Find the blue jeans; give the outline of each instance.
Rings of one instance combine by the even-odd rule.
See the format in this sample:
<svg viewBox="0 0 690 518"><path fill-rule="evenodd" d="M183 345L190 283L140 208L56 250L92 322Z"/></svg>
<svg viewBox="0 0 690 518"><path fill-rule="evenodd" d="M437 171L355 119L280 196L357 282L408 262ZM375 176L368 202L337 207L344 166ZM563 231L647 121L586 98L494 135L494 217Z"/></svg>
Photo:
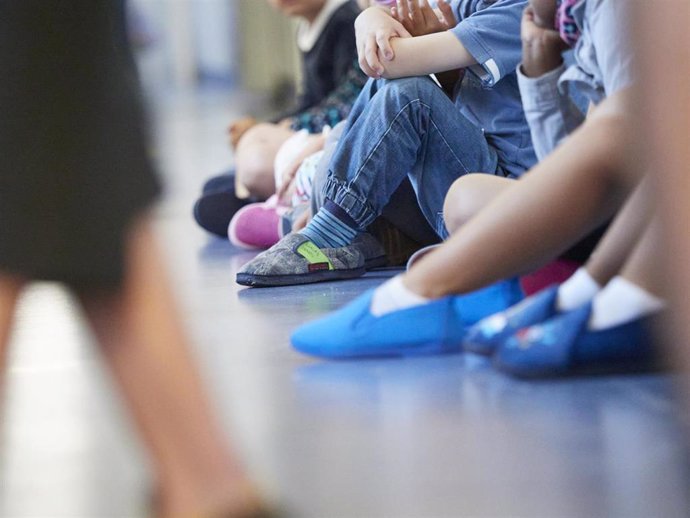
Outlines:
<svg viewBox="0 0 690 518"><path fill-rule="evenodd" d="M369 80L360 94L349 116L347 125L329 165L329 171L323 194L346 211L362 229L367 227L382 211L404 178L409 176L423 214L441 238L447 237L442 211L444 199L452 183L459 177L467 173L482 172L503 175L496 152L488 143L481 129L464 117L441 89L429 77L414 77L392 80Z"/></svg>

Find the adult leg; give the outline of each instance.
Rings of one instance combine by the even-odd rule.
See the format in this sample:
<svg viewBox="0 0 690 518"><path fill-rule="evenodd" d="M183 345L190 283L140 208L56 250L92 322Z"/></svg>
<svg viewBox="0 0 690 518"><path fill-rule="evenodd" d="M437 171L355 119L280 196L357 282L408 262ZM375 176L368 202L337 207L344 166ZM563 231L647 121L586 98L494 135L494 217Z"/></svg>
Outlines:
<svg viewBox="0 0 690 518"><path fill-rule="evenodd" d="M279 125L268 123L262 123L254 126L244 134L237 145L236 154L236 187L238 196L243 197L253 196L262 199L266 199L275 193L274 163L277 152L281 146L294 132Z"/></svg>
<svg viewBox="0 0 690 518"><path fill-rule="evenodd" d="M15 277L0 274L0 393L4 381L3 377L6 369L7 345L8 345L13 318L14 313L18 297L24 285L23 281Z"/></svg>
<svg viewBox="0 0 690 518"><path fill-rule="evenodd" d="M106 295L82 292L80 298L107 361L142 434L146 445L151 454L158 483L158 503L161 516L193 516L224 512L223 516L249 517L258 509L258 500L248 484L238 461L226 446L223 434L212 414L201 380L192 361L183 329L163 269L161 257L148 224L144 222L136 226L129 241L126 279L120 292Z"/></svg>
<svg viewBox="0 0 690 518"><path fill-rule="evenodd" d="M464 226L441 247L424 258L405 276L405 285L416 293L430 297L437 297L452 293L467 293L504 278L535 269L554 257L608 219L617 211L629 194L630 188L618 178L626 160L625 133L626 125L624 101L625 92L606 100L582 127L560 147L512 187L498 196L468 224Z"/></svg>

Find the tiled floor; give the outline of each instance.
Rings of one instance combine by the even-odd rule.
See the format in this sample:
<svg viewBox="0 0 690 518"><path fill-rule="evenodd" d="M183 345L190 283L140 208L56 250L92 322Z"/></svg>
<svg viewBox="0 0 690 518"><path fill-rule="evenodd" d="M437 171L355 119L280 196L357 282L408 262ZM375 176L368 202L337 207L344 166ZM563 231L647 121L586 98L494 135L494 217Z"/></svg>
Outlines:
<svg viewBox="0 0 690 518"><path fill-rule="evenodd" d="M167 104L158 122L159 152L170 188L158 214L158 223L181 304L221 417L256 478L301 518L439 518L469 516L582 517L608 516L673 518L690 515L690 466L669 376L616 377L529 383L515 381L498 374L482 359L460 356L383 361L320 363L301 356L289 349L288 334L295 325L336 307L384 279L390 272L371 274L361 280L304 287L251 290L233 284L234 272L251 254L233 249L228 243L208 238L194 226L189 214L191 203L204 177L224 167L230 159L224 143L224 126L242 101L206 95L201 102L192 98ZM36 285L23 299L14 340L3 421L0 466L0 514L5 517L116 517L145 515L146 467L138 445L69 297L53 285Z"/></svg>

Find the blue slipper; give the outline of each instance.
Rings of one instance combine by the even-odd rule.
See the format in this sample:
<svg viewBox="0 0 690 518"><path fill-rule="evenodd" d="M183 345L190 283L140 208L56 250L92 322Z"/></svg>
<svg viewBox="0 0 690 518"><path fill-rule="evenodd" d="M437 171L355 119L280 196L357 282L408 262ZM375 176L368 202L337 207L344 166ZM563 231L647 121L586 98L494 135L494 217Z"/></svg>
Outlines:
<svg viewBox="0 0 690 518"><path fill-rule="evenodd" d="M596 374L626 372L644 372L658 368L651 330L653 316L639 319L608 329L592 331L587 328L591 312L591 303L577 309L557 316L541 324L520 330L501 345L493 357L494 366L517 377L548 377L581 374Z"/></svg>
<svg viewBox="0 0 690 518"><path fill-rule="evenodd" d="M367 292L339 310L323 318L300 327L290 337L295 349L306 354L331 359L389 357L457 353L462 351L461 342L467 327L482 318L514 304L522 295L517 280L502 282L466 295L445 297L428 303L376 317L371 314L370 309L373 290Z"/></svg>
<svg viewBox="0 0 690 518"><path fill-rule="evenodd" d="M482 320L468 330L463 343L465 351L488 356L494 353L498 346L519 330L543 322L557 314L556 304L558 291L558 285L553 285L527 298L510 308Z"/></svg>

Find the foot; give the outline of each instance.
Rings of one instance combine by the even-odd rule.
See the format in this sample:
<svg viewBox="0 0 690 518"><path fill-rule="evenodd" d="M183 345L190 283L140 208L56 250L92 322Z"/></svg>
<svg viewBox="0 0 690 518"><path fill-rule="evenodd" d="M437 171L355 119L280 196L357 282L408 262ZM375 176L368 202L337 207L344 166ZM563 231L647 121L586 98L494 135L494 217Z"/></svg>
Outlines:
<svg viewBox="0 0 690 518"><path fill-rule="evenodd" d="M493 358L496 368L519 377L546 377L594 373L610 373L648 371L658 367L651 331L653 317L636 319L620 325L596 331L589 329L588 324L591 314L591 303L577 309L558 315L540 324L520 330L499 346Z"/></svg>
<svg viewBox="0 0 690 518"><path fill-rule="evenodd" d="M516 281L506 281L466 295L445 297L397 311L390 312L378 317L372 314L371 307L374 290L369 291L341 309L321 319L298 328L290 337L294 348L306 354L330 359L386 357L457 353L462 351L461 343L467 327L485 316L506 308L515 303L521 295Z"/></svg>
<svg viewBox="0 0 690 518"><path fill-rule="evenodd" d="M179 494L165 496L164 494L157 495L153 502L155 518L178 518L187 517L210 518L278 518L283 515L269 506L259 494L255 487L244 479L214 495L207 493L199 499L199 492L194 499L189 494L181 498Z"/></svg>
<svg viewBox="0 0 690 518"><path fill-rule="evenodd" d="M226 238L229 224L232 218L237 211L249 203L249 200L240 199L235 196L234 192L216 191L201 196L195 204L193 210L193 214L196 221L203 229L219 237Z"/></svg>
<svg viewBox="0 0 690 518"><path fill-rule="evenodd" d="M247 249L266 249L274 245L283 237L281 216L287 211L288 207L278 205L274 199L269 201L248 204L235 213L231 220L227 230L227 234L230 241L236 247Z"/></svg>
<svg viewBox="0 0 690 518"><path fill-rule="evenodd" d="M558 293L558 286L554 285L522 301L506 310L490 316L482 320L468 330L463 344L466 351L487 356L492 355L501 344L519 330L542 322L554 316L557 312L556 304Z"/></svg>
<svg viewBox="0 0 690 518"><path fill-rule="evenodd" d="M266 287L304 284L360 277L366 272L366 268L385 264L385 253L372 237L365 234L359 237L350 245L342 247L320 249L299 232L288 235L268 250L260 254L244 266L237 274L236 281L240 285Z"/></svg>

